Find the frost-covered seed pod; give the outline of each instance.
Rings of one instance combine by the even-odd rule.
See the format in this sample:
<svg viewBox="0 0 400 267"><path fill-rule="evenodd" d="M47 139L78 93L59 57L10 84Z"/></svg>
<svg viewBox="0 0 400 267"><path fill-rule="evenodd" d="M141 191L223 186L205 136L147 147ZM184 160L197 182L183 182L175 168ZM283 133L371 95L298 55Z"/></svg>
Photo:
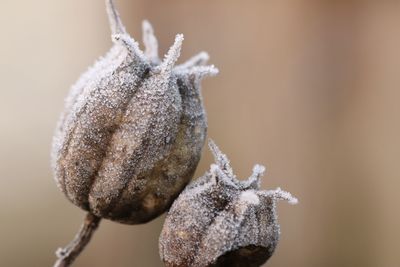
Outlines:
<svg viewBox="0 0 400 267"><path fill-rule="evenodd" d="M110 51L82 76L72 88L66 100L64 112L57 128L52 150L52 162L58 186L71 202L97 216L129 224L141 223L149 221L165 211L191 178L197 166L205 139L207 126L200 91L200 81L203 77L216 74L218 70L212 66L205 66L208 56L203 52L181 65L174 66L180 54L183 36L179 34L163 60L158 58L158 45L151 26L147 21L143 22L143 39L145 46L145 53L140 50L137 43L127 33L111 0L107 0L106 5L112 32L113 45Z"/></svg>
<svg viewBox="0 0 400 267"><path fill-rule="evenodd" d="M276 202L281 199L286 200L293 204L297 203L297 199L291 196L291 194L280 189L260 191L260 178L264 172L264 167L259 165L255 166L252 174L248 180L240 181L234 175L227 158L211 140L210 147L214 155L216 164L211 165L211 169L202 177L188 185L175 201L168 212L160 238L159 245L161 258L167 267L180 267L189 266L194 267L217 266L260 266L272 255L277 245L280 233L276 210Z"/></svg>

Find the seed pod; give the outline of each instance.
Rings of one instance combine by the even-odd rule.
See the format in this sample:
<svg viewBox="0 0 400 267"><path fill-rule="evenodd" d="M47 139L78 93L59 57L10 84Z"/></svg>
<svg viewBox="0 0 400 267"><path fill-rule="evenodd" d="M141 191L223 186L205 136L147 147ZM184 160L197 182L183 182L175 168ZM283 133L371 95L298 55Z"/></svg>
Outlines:
<svg viewBox="0 0 400 267"><path fill-rule="evenodd" d="M253 173L248 180L242 181L237 180L230 166L227 158L211 140L210 146L215 158L216 164L211 165L211 169L205 175L189 185L185 189L174 202L167 215L160 238L160 256L167 267L177 267L190 266L194 267L217 266L260 266L274 253L279 237L279 226L277 222L276 205L277 200L284 199L293 204L297 203L297 199L291 196L291 194L280 189L264 191L260 191L260 178L265 170L263 166L257 165L253 168Z"/></svg>
<svg viewBox="0 0 400 267"><path fill-rule="evenodd" d="M145 53L140 50L137 43L127 33L111 0L106 0L107 10L112 32L113 45L109 52L84 74L72 88L65 104L65 110L59 123L53 143L52 160L56 182L68 199L78 206L97 216L129 224L141 223L149 221L165 211L191 178L198 163L205 138L207 125L200 92L200 80L207 75L214 75L219 71L212 66L203 66L209 57L203 52L181 65L174 66L180 54L183 36L177 35L174 43L162 62L158 57L158 45L151 26L147 21L143 22Z"/></svg>

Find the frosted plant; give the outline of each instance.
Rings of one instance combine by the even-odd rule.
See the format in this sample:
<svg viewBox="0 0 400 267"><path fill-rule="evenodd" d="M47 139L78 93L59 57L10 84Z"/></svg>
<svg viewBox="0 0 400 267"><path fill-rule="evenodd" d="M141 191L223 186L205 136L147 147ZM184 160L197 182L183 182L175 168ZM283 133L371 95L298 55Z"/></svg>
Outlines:
<svg viewBox="0 0 400 267"><path fill-rule="evenodd" d="M158 43L149 22L143 21L143 39L145 51L141 51L136 41L127 33L115 8L112 0L107 0L106 5L111 28L113 45L109 52L84 74L72 88L65 102L65 110L58 125L53 144L52 161L57 185L71 202L88 212L84 225L74 241L68 247L59 250L57 254L60 259L55 266L68 266L83 248L90 238L91 233L97 226L102 217L123 223L134 224L147 222L164 212L192 177L197 166L206 136L207 124L200 91L200 82L203 77L217 74L218 70L212 66L204 66L209 57L204 51L181 65L174 66L179 57L184 35L178 34L173 45L162 61L158 56Z"/></svg>
<svg viewBox="0 0 400 267"><path fill-rule="evenodd" d="M272 255L277 245L280 233L279 226L277 222L276 206L277 200L286 200L293 204L297 204L297 199L287 192L283 191L279 188L275 190L260 190L260 178L265 170L263 166L257 165L253 168L253 173L248 180L240 181L234 175L227 158L211 140L210 147L214 155L216 164L211 165L210 171L200 178L188 185L173 204L167 215L161 235L159 244L161 257L166 266L170 267L185 266L197 267L214 266L260 266Z"/></svg>

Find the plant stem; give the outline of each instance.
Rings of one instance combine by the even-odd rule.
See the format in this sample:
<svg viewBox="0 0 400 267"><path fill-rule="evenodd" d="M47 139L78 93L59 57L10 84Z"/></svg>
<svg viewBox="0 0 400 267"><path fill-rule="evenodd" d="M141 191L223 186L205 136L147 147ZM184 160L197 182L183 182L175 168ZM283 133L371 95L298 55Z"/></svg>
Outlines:
<svg viewBox="0 0 400 267"><path fill-rule="evenodd" d="M90 213L87 213L84 219L84 221L79 231L71 242L64 248L59 248L56 252L58 259L55 263L53 267L66 267L70 266L73 262L79 255L84 249L89 242L94 232L97 228L101 220L101 218L94 215Z"/></svg>

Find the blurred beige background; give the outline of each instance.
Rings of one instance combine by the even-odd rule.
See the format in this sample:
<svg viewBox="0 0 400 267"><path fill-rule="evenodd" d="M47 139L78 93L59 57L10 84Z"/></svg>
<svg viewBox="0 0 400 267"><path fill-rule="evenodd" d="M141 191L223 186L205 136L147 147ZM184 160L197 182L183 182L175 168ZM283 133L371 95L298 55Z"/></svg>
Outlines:
<svg viewBox="0 0 400 267"><path fill-rule="evenodd" d="M263 181L263 188L284 187L300 199L299 206L278 205L282 234L278 249L266 266L277 267L355 267L400 267L400 215L399 211L400 163L400 1L345 1L265 0L251 1L117 0L121 15L129 31L136 39L141 40L140 25L142 19L150 19L159 38L162 54L170 46L176 33L185 33L182 61L202 49L209 52L212 63L220 68L220 76L203 82L203 93L209 121L209 134L231 158L234 169L240 177L248 177L254 162L267 165L268 172ZM50 146L53 132L69 87L87 67L111 45L103 0L20 1L2 0L0 4L0 220L0 266L51 266L55 259L54 250L70 241L80 224L84 213L66 200L55 186L49 164ZM130 226L104 221L87 249L74 266L160 266L157 244L163 217L145 225ZM211 162L210 153L206 149L196 175L202 175Z"/></svg>

